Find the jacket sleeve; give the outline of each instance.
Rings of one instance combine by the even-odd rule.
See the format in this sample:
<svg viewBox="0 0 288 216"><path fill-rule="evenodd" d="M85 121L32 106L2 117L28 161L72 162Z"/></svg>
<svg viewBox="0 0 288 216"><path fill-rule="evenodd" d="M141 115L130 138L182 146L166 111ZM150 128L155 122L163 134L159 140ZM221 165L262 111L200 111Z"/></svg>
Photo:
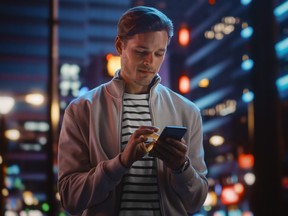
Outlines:
<svg viewBox="0 0 288 216"><path fill-rule="evenodd" d="M208 191L208 183L206 177L207 172L207 168L204 159L203 139L202 130L202 120L200 112L196 112L197 115L191 126L191 129L188 135L186 142L188 146L188 155L190 162L190 166L183 172L178 174L176 173L171 173L171 184L174 190L179 196L185 208L188 213L193 213L199 210L202 206L206 198Z"/></svg>
<svg viewBox="0 0 288 216"><path fill-rule="evenodd" d="M58 154L58 189L60 194L62 207L72 214L81 214L86 209L93 206L97 206L111 195L111 193L119 183L122 176L127 170L126 168L122 166L119 160L119 154L115 157L109 160L101 159L97 165L93 167L90 162L90 152L88 151L89 143L89 129L84 127L79 127L78 121L86 121L75 116L76 114L72 112L68 108L65 112L59 139ZM82 122L81 126L85 125L88 127L90 125Z"/></svg>

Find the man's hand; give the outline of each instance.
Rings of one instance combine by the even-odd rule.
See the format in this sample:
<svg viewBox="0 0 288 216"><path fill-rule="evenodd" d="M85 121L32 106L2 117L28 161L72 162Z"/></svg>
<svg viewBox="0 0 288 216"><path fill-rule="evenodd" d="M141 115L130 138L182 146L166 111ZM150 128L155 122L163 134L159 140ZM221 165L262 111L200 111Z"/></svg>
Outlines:
<svg viewBox="0 0 288 216"><path fill-rule="evenodd" d="M184 163L186 159L185 156L187 152L187 146L183 138L181 141L171 138L166 138L166 139L162 141L158 140L155 144L153 150L154 151L156 156L163 161L166 166L173 170L176 170L181 167Z"/></svg>
<svg viewBox="0 0 288 216"><path fill-rule="evenodd" d="M121 153L120 158L121 163L126 167L131 167L134 162L142 158L147 152L145 148L144 143L148 139L148 135L158 131L160 129L159 128L152 126L140 126L131 136L129 139L127 144L123 152Z"/></svg>

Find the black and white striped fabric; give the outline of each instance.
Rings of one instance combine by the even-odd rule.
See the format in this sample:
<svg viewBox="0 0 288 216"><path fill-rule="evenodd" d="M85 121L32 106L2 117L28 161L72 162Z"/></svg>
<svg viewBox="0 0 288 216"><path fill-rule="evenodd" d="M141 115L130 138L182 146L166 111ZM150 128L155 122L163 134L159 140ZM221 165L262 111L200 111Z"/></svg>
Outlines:
<svg viewBox="0 0 288 216"><path fill-rule="evenodd" d="M127 174L123 178L123 185L121 202L119 216L160 216L161 212L159 200L159 193L156 173L155 158L146 155L143 159L135 162L132 166ZM123 151L131 134L140 126L147 125L145 126L151 125L151 118L149 108L149 94L143 94L137 95L131 94L124 94L123 107L122 130L122 141L121 146Z"/></svg>

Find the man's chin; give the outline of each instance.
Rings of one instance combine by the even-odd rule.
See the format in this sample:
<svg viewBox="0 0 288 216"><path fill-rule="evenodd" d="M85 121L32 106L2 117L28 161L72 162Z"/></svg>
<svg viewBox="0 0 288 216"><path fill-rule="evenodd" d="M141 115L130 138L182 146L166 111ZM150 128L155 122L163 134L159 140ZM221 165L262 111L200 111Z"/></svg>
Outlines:
<svg viewBox="0 0 288 216"><path fill-rule="evenodd" d="M150 77L148 78L143 78L138 80L138 84L142 86L149 86L151 83L153 79L153 76L152 78Z"/></svg>

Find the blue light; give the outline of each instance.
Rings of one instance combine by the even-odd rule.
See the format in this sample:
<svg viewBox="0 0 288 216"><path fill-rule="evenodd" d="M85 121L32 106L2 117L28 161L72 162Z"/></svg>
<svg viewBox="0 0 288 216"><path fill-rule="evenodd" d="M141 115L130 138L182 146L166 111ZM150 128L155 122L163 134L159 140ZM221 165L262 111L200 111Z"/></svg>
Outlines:
<svg viewBox="0 0 288 216"><path fill-rule="evenodd" d="M241 65L241 68L246 71L250 70L254 65L254 61L252 59L248 59L244 61L243 61Z"/></svg>
<svg viewBox="0 0 288 216"><path fill-rule="evenodd" d="M8 176L5 178L5 184L8 189L12 189L13 187L13 178Z"/></svg>
<svg viewBox="0 0 288 216"><path fill-rule="evenodd" d="M214 188L216 194L219 196L220 196L222 191L222 187L221 184L216 184L215 186L215 190Z"/></svg>
<svg viewBox="0 0 288 216"><path fill-rule="evenodd" d="M83 95L89 91L89 88L85 86L83 86L79 91L79 92L78 96L82 96Z"/></svg>
<svg viewBox="0 0 288 216"><path fill-rule="evenodd" d="M242 29L241 33L240 33L242 38L246 39L251 37L254 31L252 27L249 26L247 27L243 29Z"/></svg>
<svg viewBox="0 0 288 216"><path fill-rule="evenodd" d="M226 214L224 210L217 210L217 212L216 210L214 214L218 216L225 216Z"/></svg>
<svg viewBox="0 0 288 216"><path fill-rule="evenodd" d="M195 104L201 109L203 109L212 105L213 104L218 102L231 92L234 90L233 86L230 86L223 88L213 92L200 98L195 101Z"/></svg>
<svg viewBox="0 0 288 216"><path fill-rule="evenodd" d="M288 52L288 37L284 39L283 40L278 42L275 46L275 49L278 57L280 58L285 56Z"/></svg>
<svg viewBox="0 0 288 216"><path fill-rule="evenodd" d="M288 90L288 74L286 75L285 75L281 77L276 80L276 84L279 91L280 92L287 90Z"/></svg>
<svg viewBox="0 0 288 216"><path fill-rule="evenodd" d="M252 101L253 101L254 97L254 93L250 91L246 91L248 92L243 93L242 97L242 101L246 103L248 103Z"/></svg>
<svg viewBox="0 0 288 216"><path fill-rule="evenodd" d="M234 210L229 210L228 212L228 216L241 216L242 215L242 211L239 209L232 209Z"/></svg>
<svg viewBox="0 0 288 216"><path fill-rule="evenodd" d="M288 13L288 1L287 1L283 3L274 9L274 15L277 17L279 17L287 13Z"/></svg>
<svg viewBox="0 0 288 216"><path fill-rule="evenodd" d="M203 125L203 132L206 133L210 132L218 128L219 128L224 125L229 123L231 120L231 116L226 116L224 117L218 118L207 121L206 120L204 124Z"/></svg>
<svg viewBox="0 0 288 216"><path fill-rule="evenodd" d="M20 169L18 165L12 165L8 167L7 170L7 175L16 175L20 173Z"/></svg>
<svg viewBox="0 0 288 216"><path fill-rule="evenodd" d="M253 1L251 0L241 0L241 4L244 5L248 5Z"/></svg>

